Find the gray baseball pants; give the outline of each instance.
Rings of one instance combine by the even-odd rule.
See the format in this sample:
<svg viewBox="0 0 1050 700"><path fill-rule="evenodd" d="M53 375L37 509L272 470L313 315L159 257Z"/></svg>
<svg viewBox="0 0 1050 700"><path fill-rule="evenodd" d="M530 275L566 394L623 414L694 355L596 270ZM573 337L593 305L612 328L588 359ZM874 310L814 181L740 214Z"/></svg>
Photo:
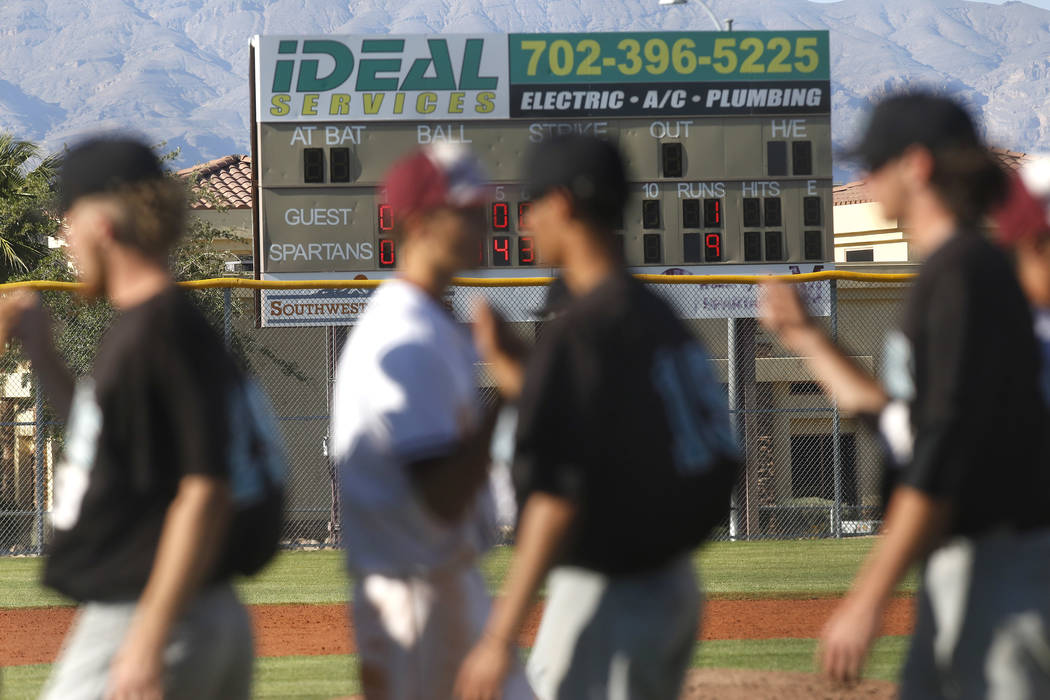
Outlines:
<svg viewBox="0 0 1050 700"><path fill-rule="evenodd" d="M190 604L173 629L164 657L166 670L164 697L168 700L197 699L247 700L250 696L254 652L250 619L228 583L204 590ZM103 697L107 685L110 667L130 627L137 602L93 603L80 605L56 663L41 695L45 700L97 700Z"/></svg>
<svg viewBox="0 0 1050 700"><path fill-rule="evenodd" d="M702 598L688 555L659 570L636 575L612 577L575 567L557 567L548 578L548 602L527 667L527 675L538 700L677 700L694 649Z"/></svg>
<svg viewBox="0 0 1050 700"><path fill-rule="evenodd" d="M1050 530L1025 533L999 532L975 538L958 537L939 547L928 559L920 589L916 627L902 676L900 691L901 700L983 699L994 700L1021 700L1050 698Z"/></svg>

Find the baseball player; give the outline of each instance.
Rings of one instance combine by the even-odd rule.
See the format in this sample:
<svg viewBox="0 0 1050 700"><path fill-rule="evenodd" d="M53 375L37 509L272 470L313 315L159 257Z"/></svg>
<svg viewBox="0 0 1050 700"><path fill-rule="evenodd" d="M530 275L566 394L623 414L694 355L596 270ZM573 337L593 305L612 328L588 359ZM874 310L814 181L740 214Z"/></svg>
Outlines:
<svg viewBox="0 0 1050 700"><path fill-rule="evenodd" d="M68 226L67 245L87 297L104 297L119 311L99 348L90 374L76 382L53 346L49 319L34 293L10 296L0 304L0 345L11 336L20 340L55 412L68 419L65 455L56 468L51 522L55 530L44 569L44 584L81 603L43 694L44 699L249 698L253 655L250 620L229 586L223 545L233 510L230 485L228 399L240 375L223 342L185 294L176 288L167 268L167 255L182 233L186 206L181 185L168 179L150 148L131 139L91 139L67 152L59 185Z"/></svg>
<svg viewBox="0 0 1050 700"><path fill-rule="evenodd" d="M977 229L984 215L1006 192L1006 177L982 143L968 114L954 102L922 92L890 97L878 105L855 152L870 172L868 185L888 218L907 222L912 242L924 261L909 298L901 330L887 338L882 385L854 365L807 316L792 288L772 283L764 289L763 320L785 346L807 359L812 371L844 409L874 418L901 473L887 507L882 537L865 562L851 590L824 627L819 653L820 666L832 680L855 681L879 626L881 613L895 586L914 561L923 561L916 627L901 679L901 698L1050 698L1050 472L1045 454L1046 414L1038 388L1039 358L1027 304L1007 259Z"/></svg>
<svg viewBox="0 0 1050 700"><path fill-rule="evenodd" d="M1011 190L1009 198L996 215L1000 241L1014 253L1018 275L1022 287L1032 306L1035 323L1035 332L1042 351L1042 365L1041 384L1045 398L1050 402L1050 156L1041 156L1027 163L1011 178Z"/></svg>
<svg viewBox="0 0 1050 700"><path fill-rule="evenodd" d="M455 674L463 657L480 636L490 602L475 560L492 544L496 530L491 495L487 486L490 441L497 411L484 412L479 404L475 370L476 356L470 334L454 320L444 305L445 292L455 273L476 259L484 222L481 206L489 195L480 165L465 148L443 144L415 152L393 165L382 188L395 218L398 264L397 276L380 286L346 344L337 369L331 430L333 451L341 476L344 539L349 569L356 582L352 602L363 689L369 699L451 698ZM532 698L522 672L510 674L501 688L506 698Z"/></svg>
<svg viewBox="0 0 1050 700"><path fill-rule="evenodd" d="M521 505L514 559L504 590L477 645L465 661L457 683L457 695L465 700L494 699L514 659L514 646L530 602L551 566L546 607L526 671L538 698L677 698L695 643L701 599L689 552L728 509L729 489L736 472L736 450L724 397L710 370L707 355L666 304L624 270L613 233L628 191L622 158L613 144L590 137L568 136L539 143L526 164L526 177L534 197L528 220L546 262L561 266L570 297L545 327L527 365L502 342L493 312L480 312L476 328L477 342L505 397L520 401L514 479ZM702 475L708 502L688 489Z"/></svg>

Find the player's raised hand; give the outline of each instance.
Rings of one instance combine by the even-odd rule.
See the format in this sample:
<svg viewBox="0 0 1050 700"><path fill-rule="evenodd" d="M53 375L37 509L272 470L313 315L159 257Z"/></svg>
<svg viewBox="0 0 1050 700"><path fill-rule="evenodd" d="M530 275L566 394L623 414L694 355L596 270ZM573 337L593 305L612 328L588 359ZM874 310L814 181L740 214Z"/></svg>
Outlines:
<svg viewBox="0 0 1050 700"><path fill-rule="evenodd" d="M794 285L769 279L760 285L759 312L762 325L777 336L781 343L790 350L799 351L806 335L815 330L811 319Z"/></svg>
<svg viewBox="0 0 1050 700"><path fill-rule="evenodd" d="M501 317L484 301L479 301L474 308L474 339L478 353L483 361L488 363L501 395L508 400L514 400L520 395L524 377L523 358L525 354L524 344L512 334Z"/></svg>
<svg viewBox="0 0 1050 700"><path fill-rule="evenodd" d="M5 347L14 338L20 339L27 345L47 341L50 333L50 318L40 302L39 294L29 290L19 289L0 298L0 347Z"/></svg>

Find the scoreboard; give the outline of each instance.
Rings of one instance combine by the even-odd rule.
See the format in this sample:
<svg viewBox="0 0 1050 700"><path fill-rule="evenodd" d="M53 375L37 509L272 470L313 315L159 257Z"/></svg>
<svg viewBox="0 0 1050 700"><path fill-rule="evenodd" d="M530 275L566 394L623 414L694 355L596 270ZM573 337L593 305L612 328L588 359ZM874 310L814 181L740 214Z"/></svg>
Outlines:
<svg viewBox="0 0 1050 700"><path fill-rule="evenodd" d="M343 279L388 277L397 263L396 223L378 188L390 164L418 145L452 141L470 146L485 164L495 186L486 210L488 232L470 276L510 277L551 274L524 221L532 197L522 182L522 163L531 145L560 133L595 134L616 142L624 154L631 185L617 233L627 264L638 272L710 274L779 272L828 265L833 259L828 34L820 31L684 32L340 36L255 36L251 64L256 276L265 279Z"/></svg>

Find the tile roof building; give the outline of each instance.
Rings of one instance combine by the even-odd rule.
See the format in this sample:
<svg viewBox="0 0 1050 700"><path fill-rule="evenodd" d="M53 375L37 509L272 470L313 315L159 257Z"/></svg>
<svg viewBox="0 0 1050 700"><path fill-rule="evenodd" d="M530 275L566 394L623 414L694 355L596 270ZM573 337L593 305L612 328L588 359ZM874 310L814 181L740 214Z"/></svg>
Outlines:
<svg viewBox="0 0 1050 700"><path fill-rule="evenodd" d="M835 247L835 263L864 262L887 263L904 263L916 261L916 257L910 248L908 237L899 221L884 219L865 180L860 180L833 187ZM991 149L1006 170L1015 170L1030 158L1029 154L997 148Z"/></svg>
<svg viewBox="0 0 1050 700"><path fill-rule="evenodd" d="M236 235L237 239L216 241L215 245L229 254L228 268L231 273L250 271L252 258L252 204L251 193L252 171L251 157L245 155L230 155L177 171L177 176L186 180L191 186L190 215L220 229L225 229Z"/></svg>
<svg viewBox="0 0 1050 700"><path fill-rule="evenodd" d="M193 210L226 208L237 209L250 209L252 204L251 197L251 188L252 168L250 155L230 155L177 171L178 176L194 183L192 191L198 197L189 205Z"/></svg>

